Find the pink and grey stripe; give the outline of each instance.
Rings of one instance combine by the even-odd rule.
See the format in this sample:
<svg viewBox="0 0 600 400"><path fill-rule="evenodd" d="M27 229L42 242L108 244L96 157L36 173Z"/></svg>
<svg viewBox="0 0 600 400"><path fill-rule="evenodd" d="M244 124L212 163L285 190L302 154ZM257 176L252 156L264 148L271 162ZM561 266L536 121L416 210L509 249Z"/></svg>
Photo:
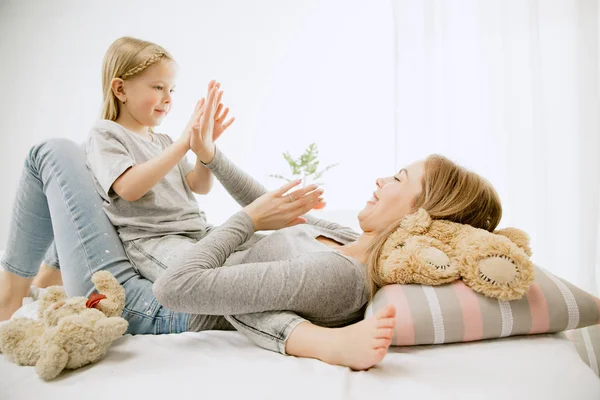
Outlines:
<svg viewBox="0 0 600 400"><path fill-rule="evenodd" d="M396 327L392 344L400 346L463 342L519 335L556 332L589 326L600 323L600 300L562 279L536 266L536 280L526 295L520 300L505 302L490 298L475 292L459 280L450 284L438 286L410 285L389 285L380 289L367 308L366 316L372 315L388 304L394 304L397 310Z"/></svg>

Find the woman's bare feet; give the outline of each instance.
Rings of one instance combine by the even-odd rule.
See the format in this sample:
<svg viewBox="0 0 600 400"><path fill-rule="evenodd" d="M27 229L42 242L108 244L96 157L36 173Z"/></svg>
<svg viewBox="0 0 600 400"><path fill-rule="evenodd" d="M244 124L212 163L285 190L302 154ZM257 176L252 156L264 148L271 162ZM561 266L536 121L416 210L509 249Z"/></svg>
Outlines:
<svg viewBox="0 0 600 400"><path fill-rule="evenodd" d="M331 351L329 358L323 361L333 364L347 366L355 370L364 370L368 369L382 361L386 354L392 340L395 324L396 308L390 304L386 308L378 312L375 316L349 326L337 329L332 332L337 338L332 344Z"/></svg>
<svg viewBox="0 0 600 400"><path fill-rule="evenodd" d="M395 317L396 311L394 306L389 305L375 316L346 327L333 329L320 327L307 322L299 324L292 332L286 343L286 353L293 356L316 358L333 365L347 366L355 370L366 370L380 362L384 357L391 343L395 325Z"/></svg>

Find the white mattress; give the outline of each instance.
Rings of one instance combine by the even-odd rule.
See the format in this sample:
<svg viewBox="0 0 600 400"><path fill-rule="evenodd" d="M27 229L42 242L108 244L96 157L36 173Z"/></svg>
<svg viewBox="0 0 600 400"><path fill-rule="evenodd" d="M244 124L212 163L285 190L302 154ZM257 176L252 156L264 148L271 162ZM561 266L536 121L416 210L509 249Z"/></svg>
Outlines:
<svg viewBox="0 0 600 400"><path fill-rule="evenodd" d="M1 400L48 399L178 399L199 398L282 399L363 399L378 396L413 399L510 399L600 399L600 381L581 360L570 342L560 335L512 338L465 344L403 348L392 348L381 364L366 372L354 372L342 367L331 366L316 360L284 356L258 348L237 332L204 332L156 336L125 336L118 340L103 360L96 364L65 373L53 381L45 382L38 378L33 367L20 367L7 361L6 356L0 356L0 396Z"/></svg>
<svg viewBox="0 0 600 400"><path fill-rule="evenodd" d="M379 397L404 399L531 399L593 399L600 400L600 380L580 358L571 342L562 335L543 335L449 345L392 348L380 365L365 372L355 372L343 367L331 366L316 360L288 357L258 348L237 332L192 332L174 335L150 336L124 336L113 345L105 358L98 363L73 371L67 371L51 382L45 382L38 378L33 367L21 367L9 362L4 355L0 355L0 400L85 399L165 399L182 400L190 398L265 399L369 399ZM30 302L19 310L15 316L34 317L38 302Z"/></svg>

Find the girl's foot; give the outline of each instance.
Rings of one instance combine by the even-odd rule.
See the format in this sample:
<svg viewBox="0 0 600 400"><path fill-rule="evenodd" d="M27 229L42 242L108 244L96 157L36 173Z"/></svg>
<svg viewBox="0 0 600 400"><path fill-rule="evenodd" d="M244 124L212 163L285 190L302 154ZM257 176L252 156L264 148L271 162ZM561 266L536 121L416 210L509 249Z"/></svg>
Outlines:
<svg viewBox="0 0 600 400"><path fill-rule="evenodd" d="M20 298L15 297L11 297L1 294L0 297L0 322L10 319L13 314L21 307L24 296Z"/></svg>
<svg viewBox="0 0 600 400"><path fill-rule="evenodd" d="M0 269L0 321L8 320L14 313L18 309L22 306L23 298L29 294L29 289L31 285L32 279L28 278L24 278L6 271Z"/></svg>
<svg viewBox="0 0 600 400"><path fill-rule="evenodd" d="M395 325L395 318L396 310L393 305L388 305L386 308L378 312L375 316L349 326L331 330L332 338L330 345L331 352L327 356L322 360L331 364L346 366L356 370L365 370L379 363L384 357L391 343Z"/></svg>
<svg viewBox="0 0 600 400"><path fill-rule="evenodd" d="M35 286L39 288L45 288L56 285L63 285L61 274L59 269L50 266L44 263L42 263L39 270L32 283L32 286Z"/></svg>

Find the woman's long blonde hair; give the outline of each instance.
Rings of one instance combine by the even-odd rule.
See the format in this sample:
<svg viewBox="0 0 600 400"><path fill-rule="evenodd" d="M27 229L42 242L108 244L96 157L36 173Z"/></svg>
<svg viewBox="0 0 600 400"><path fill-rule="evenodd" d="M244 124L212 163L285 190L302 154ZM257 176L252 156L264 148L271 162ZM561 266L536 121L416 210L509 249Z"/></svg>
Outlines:
<svg viewBox="0 0 600 400"><path fill-rule="evenodd" d="M118 118L120 110L119 100L114 94L112 90L111 83L114 78L128 79L141 72L157 62L164 59L173 61L173 57L162 47L156 44L146 41L130 37L121 37L112 43L105 55L103 60L102 77L103 102L101 114L101 118L114 121Z"/></svg>
<svg viewBox="0 0 600 400"><path fill-rule="evenodd" d="M492 232L497 228L502 216L502 209L499 197L492 185L481 176L458 165L441 155L430 155L425 161L424 171L422 183L423 190L414 200L412 208L414 212L420 208L425 209L433 219L443 219L462 224L466 224ZM375 294L376 290L383 285L377 273L377 267L383 245L387 239L400 225L401 219L384 231L377 235L367 250L367 264L369 280L371 284L371 297Z"/></svg>

